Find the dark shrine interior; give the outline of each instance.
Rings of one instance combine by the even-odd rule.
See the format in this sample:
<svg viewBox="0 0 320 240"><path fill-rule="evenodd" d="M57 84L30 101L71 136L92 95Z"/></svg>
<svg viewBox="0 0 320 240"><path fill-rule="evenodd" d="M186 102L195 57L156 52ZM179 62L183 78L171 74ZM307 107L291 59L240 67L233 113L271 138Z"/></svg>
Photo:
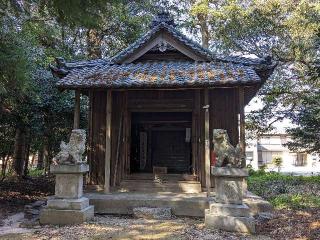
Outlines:
<svg viewBox="0 0 320 240"><path fill-rule="evenodd" d="M130 165L131 173L153 173L153 167L166 167L168 174L190 174L192 169L191 158L192 151L191 140L192 112L133 112L131 116L132 121L131 130L131 160Z"/></svg>

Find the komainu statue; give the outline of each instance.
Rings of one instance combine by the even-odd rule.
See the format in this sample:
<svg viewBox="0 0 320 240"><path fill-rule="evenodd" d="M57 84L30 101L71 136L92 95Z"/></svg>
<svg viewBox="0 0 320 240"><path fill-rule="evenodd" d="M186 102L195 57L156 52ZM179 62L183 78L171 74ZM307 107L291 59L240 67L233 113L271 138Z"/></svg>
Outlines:
<svg viewBox="0 0 320 240"><path fill-rule="evenodd" d="M213 135L214 151L216 155L216 167L226 167L224 166L230 167L241 168L242 162L244 156L242 156L239 144L235 147L232 146L230 142L229 137L226 130L222 129L214 129L213 131Z"/></svg>
<svg viewBox="0 0 320 240"><path fill-rule="evenodd" d="M82 156L85 151L86 135L86 134L85 130L79 129L73 129L70 138L69 143L65 143L64 141L61 142L60 147L60 152L54 157L53 162L56 164L78 164L83 162L82 160Z"/></svg>

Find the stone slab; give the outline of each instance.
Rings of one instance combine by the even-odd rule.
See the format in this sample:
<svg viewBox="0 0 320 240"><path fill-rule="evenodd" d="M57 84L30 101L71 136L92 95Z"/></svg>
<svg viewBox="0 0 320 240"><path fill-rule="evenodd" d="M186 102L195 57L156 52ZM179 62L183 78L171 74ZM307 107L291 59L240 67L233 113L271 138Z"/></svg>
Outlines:
<svg viewBox="0 0 320 240"><path fill-rule="evenodd" d="M120 184L120 189L125 191L132 192L149 192L147 193L156 192L171 192L182 193L180 192L189 193L199 193L202 191L201 187L201 183L197 181L186 181L168 182L164 181L164 182L151 181L141 180L123 180Z"/></svg>
<svg viewBox="0 0 320 240"><path fill-rule="evenodd" d="M133 214L133 208L143 207L158 208L168 207L172 209L172 214L176 216L204 217L204 210L209 207L207 198L206 193L189 194L183 193L133 193L112 193L108 194L90 193L84 195L90 199L90 204L95 206L95 213L104 214L118 214L129 215Z"/></svg>
<svg viewBox="0 0 320 240"><path fill-rule="evenodd" d="M50 166L50 172L54 174L72 174L79 173L83 174L89 171L89 166L90 165L82 163L84 164L56 164L58 165L52 164Z"/></svg>
<svg viewBox="0 0 320 240"><path fill-rule="evenodd" d="M120 214L127 215L133 214L133 208L138 207L170 207L172 210L172 214L176 216L203 217L205 216L205 209L209 209L209 204L207 196L205 192L195 194L177 193L154 193L120 192L116 192L105 194L94 192L88 193L83 196L90 198L90 204L95 206L95 213L102 214ZM249 207L251 216L255 215L260 212L268 212L268 208L272 212L272 205L260 197L253 195L249 192L251 198L245 197L243 202ZM212 196L209 201L213 202Z"/></svg>
<svg viewBox="0 0 320 240"><path fill-rule="evenodd" d="M243 202L250 208L250 212L252 216L255 216L262 212L273 212L273 207L269 202L265 200L260 197L248 197L243 200Z"/></svg>
<svg viewBox="0 0 320 240"><path fill-rule="evenodd" d="M172 218L171 209L172 208L157 208L143 207L139 207L137 208L133 208L133 215L135 218L152 219L163 220L170 219Z"/></svg>
<svg viewBox="0 0 320 240"><path fill-rule="evenodd" d="M244 204L239 205L237 204L226 204L211 202L209 205L210 213L212 214L225 216L244 217L250 217L250 210L248 206Z"/></svg>
<svg viewBox="0 0 320 240"><path fill-rule="evenodd" d="M41 211L40 216L40 223L50 225L48 224L57 225L70 225L82 223L89 220L93 218L94 214L94 207L92 206L88 206L88 207L82 210L62 210L46 208Z"/></svg>
<svg viewBox="0 0 320 240"><path fill-rule="evenodd" d="M55 197L58 198L64 198L68 199L73 198L81 198L83 194L83 176L80 172L80 174L57 174L56 176L55 191Z"/></svg>
<svg viewBox="0 0 320 240"><path fill-rule="evenodd" d="M207 228L218 229L226 231L234 232L251 233L255 233L255 229L254 218L252 217L240 217L226 216L211 214L208 208L205 213L205 225Z"/></svg>
<svg viewBox="0 0 320 240"><path fill-rule="evenodd" d="M52 198L48 199L47 204L47 208L54 209L77 210L81 210L87 208L89 205L89 199L84 197L82 197L78 199L62 199Z"/></svg>
<svg viewBox="0 0 320 240"><path fill-rule="evenodd" d="M244 168L240 168L222 167L217 167L211 166L211 174L217 177L221 176L226 177L247 177L249 174L248 169Z"/></svg>

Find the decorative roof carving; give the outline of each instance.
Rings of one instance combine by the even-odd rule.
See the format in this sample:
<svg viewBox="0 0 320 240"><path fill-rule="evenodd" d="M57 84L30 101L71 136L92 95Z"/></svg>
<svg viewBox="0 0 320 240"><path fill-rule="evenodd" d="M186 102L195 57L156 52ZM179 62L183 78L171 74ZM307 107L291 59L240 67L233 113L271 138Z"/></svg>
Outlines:
<svg viewBox="0 0 320 240"><path fill-rule="evenodd" d="M155 27L161 23L167 23L165 24L170 25L174 27L177 25L174 22L174 20L172 16L167 12L163 10L161 12L156 15L154 19L153 19L150 27L151 29Z"/></svg>

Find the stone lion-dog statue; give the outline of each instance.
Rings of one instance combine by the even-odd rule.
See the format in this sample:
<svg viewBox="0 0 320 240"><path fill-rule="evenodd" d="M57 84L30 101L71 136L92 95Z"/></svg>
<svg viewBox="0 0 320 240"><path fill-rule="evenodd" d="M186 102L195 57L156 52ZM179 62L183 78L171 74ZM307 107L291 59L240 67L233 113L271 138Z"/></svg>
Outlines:
<svg viewBox="0 0 320 240"><path fill-rule="evenodd" d="M86 134L85 130L79 129L73 129L70 138L69 143L65 143L64 141L61 142L60 147L60 151L53 159L53 163L57 165L58 164L78 164L83 163L82 158L82 156L85 151L86 138Z"/></svg>
<svg viewBox="0 0 320 240"><path fill-rule="evenodd" d="M214 129L213 132L213 137L214 151L216 155L216 167L226 167L224 166L230 167L241 168L242 166L242 160L245 156L242 156L239 144L235 147L231 145L227 131L223 129Z"/></svg>

